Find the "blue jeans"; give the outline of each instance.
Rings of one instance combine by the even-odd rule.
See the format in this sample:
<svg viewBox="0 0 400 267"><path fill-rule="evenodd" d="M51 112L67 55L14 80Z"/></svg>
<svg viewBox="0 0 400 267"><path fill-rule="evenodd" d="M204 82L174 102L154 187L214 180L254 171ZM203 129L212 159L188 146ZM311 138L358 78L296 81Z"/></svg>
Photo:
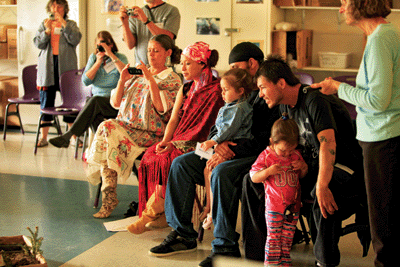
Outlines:
<svg viewBox="0 0 400 267"><path fill-rule="evenodd" d="M239 201L241 194L242 180L244 175L249 172L251 167L257 156L231 160L220 164L213 170L211 177L211 188L213 195L213 200L212 215L214 226L214 235L215 239L212 242L213 251L217 253L230 252L239 252L239 246L238 244L239 234L235 231L237 219ZM165 212L168 224L174 229L184 238L191 239L197 239L197 233L194 229L191 220L194 201L196 184L204 185L204 169L206 165L206 160L201 158L193 152L190 152L174 159L169 174L165 202Z"/></svg>

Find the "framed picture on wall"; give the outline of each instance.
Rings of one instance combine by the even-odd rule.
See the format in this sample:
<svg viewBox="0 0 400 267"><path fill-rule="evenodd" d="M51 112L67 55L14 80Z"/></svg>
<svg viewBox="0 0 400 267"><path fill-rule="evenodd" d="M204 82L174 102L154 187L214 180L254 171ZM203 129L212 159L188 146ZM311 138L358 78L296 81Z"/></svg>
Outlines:
<svg viewBox="0 0 400 267"><path fill-rule="evenodd" d="M236 0L236 3L263 3L263 0Z"/></svg>
<svg viewBox="0 0 400 267"><path fill-rule="evenodd" d="M237 44L244 42L250 42L254 44L259 47L263 52L264 50L264 41L262 40L239 40L238 39Z"/></svg>
<svg viewBox="0 0 400 267"><path fill-rule="evenodd" d="M104 1L102 9L102 13L105 14L118 14L119 10L120 12L120 7L125 3L123 3L124 1L122 0L102 0Z"/></svg>
<svg viewBox="0 0 400 267"><path fill-rule="evenodd" d="M220 18L196 18L196 33L199 35L219 35L220 33Z"/></svg>

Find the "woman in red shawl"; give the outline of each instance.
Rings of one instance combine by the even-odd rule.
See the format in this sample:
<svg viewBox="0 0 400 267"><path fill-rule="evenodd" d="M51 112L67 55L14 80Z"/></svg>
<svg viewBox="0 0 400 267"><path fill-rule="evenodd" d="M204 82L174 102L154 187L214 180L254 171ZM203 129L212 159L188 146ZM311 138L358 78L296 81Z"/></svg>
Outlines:
<svg viewBox="0 0 400 267"><path fill-rule="evenodd" d="M178 93L173 109L171 118L167 125L163 139L161 142L147 149L141 161L139 169L139 219L128 227L128 231L135 234L139 234L155 226L162 227L168 226L166 222L164 211L164 200L169 170L172 162L175 158L185 153L193 151L197 142L202 142L206 140L212 125L214 125L219 110L224 104L221 93L220 78L213 77L211 69L217 64L218 58L218 52L215 50L210 50L209 45L203 42L198 42L184 49L181 56L182 72L185 79L191 81L185 84Z"/></svg>

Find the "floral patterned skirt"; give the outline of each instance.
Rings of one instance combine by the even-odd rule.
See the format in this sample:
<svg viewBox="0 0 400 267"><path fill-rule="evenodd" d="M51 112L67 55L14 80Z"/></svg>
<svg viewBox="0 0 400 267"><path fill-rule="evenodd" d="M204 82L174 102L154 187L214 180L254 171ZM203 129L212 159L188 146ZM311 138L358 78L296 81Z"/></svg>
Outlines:
<svg viewBox="0 0 400 267"><path fill-rule="evenodd" d="M116 171L118 175L118 182L123 183L128 179L132 171L133 164L137 157L143 153L148 148L139 146L132 137L132 130L127 128L125 125L117 120L108 120L101 123L97 130L93 141L88 151L87 157L88 167L85 169L88 180L94 185L100 183L100 170L101 162L107 161L108 167ZM153 140L156 142L159 140Z"/></svg>

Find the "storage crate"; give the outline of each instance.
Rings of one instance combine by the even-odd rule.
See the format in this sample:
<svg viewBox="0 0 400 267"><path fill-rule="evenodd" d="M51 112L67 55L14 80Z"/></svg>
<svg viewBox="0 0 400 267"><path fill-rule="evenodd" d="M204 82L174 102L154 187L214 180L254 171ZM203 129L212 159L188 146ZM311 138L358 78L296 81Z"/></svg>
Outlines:
<svg viewBox="0 0 400 267"><path fill-rule="evenodd" d="M349 67L350 63L350 59L351 53L345 53L325 52L318 52L320 68L346 69L345 68Z"/></svg>
<svg viewBox="0 0 400 267"><path fill-rule="evenodd" d="M8 59L8 47L7 43L0 43L0 59Z"/></svg>
<svg viewBox="0 0 400 267"><path fill-rule="evenodd" d="M309 0L274 0L274 5L279 6L306 6L308 1L311 1Z"/></svg>
<svg viewBox="0 0 400 267"><path fill-rule="evenodd" d="M311 4L312 6L316 6L333 7L340 7L341 5L341 1L339 0L311 0Z"/></svg>
<svg viewBox="0 0 400 267"><path fill-rule="evenodd" d="M8 54L8 59L17 59L17 29L7 29L7 36Z"/></svg>
<svg viewBox="0 0 400 267"><path fill-rule="evenodd" d="M302 30L298 31L276 31L272 32L272 53L281 55L287 61L287 55L290 53L297 62L297 68L302 68L311 65L312 53L312 40L313 34L312 30Z"/></svg>
<svg viewBox="0 0 400 267"><path fill-rule="evenodd" d="M11 5L16 4L15 0L0 0L0 5Z"/></svg>
<svg viewBox="0 0 400 267"><path fill-rule="evenodd" d="M0 25L0 43L6 43L7 41L7 29L16 29L17 27L17 25Z"/></svg>

